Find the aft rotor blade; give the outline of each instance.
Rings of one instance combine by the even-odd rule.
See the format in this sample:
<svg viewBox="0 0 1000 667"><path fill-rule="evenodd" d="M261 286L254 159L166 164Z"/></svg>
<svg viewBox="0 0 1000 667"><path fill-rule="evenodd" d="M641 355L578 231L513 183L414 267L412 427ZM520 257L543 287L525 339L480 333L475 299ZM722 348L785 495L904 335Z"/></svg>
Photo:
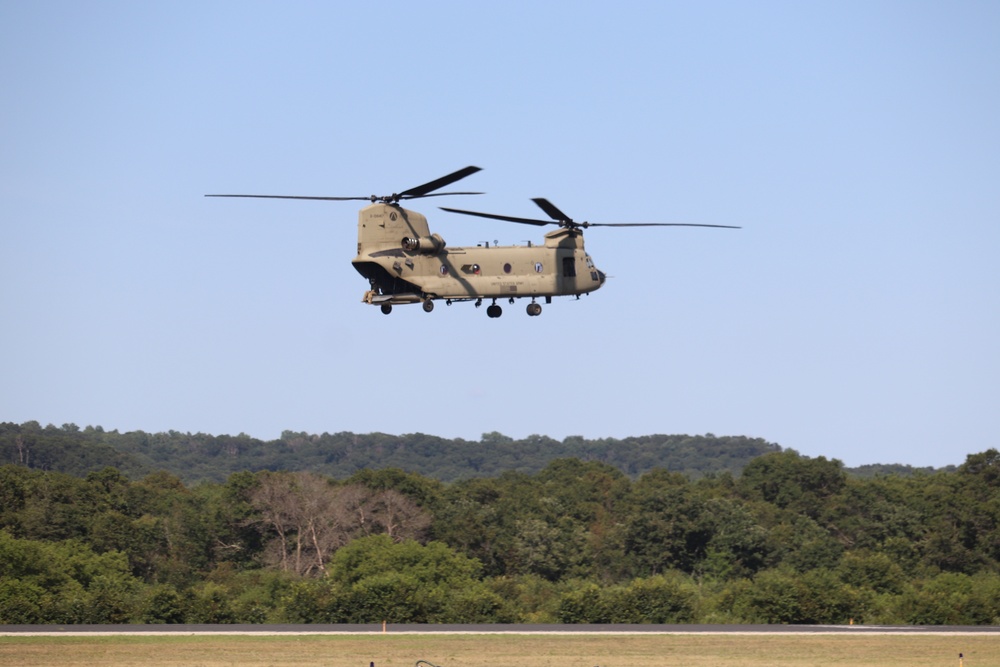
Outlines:
<svg viewBox="0 0 1000 667"><path fill-rule="evenodd" d="M498 220L538 226L543 226L557 223L550 221L532 219L486 213L443 207L438 207L442 210L450 212Z"/></svg>
<svg viewBox="0 0 1000 667"><path fill-rule="evenodd" d="M341 197L319 196L298 196L276 195L237 194L206 194L205 197L254 198L289 199L314 200L337 201L348 201L352 200L365 201L369 201L372 197Z"/></svg>
<svg viewBox="0 0 1000 667"><path fill-rule="evenodd" d="M414 196L412 195L404 195L402 194L398 195L398 199L407 199L422 198L438 196L467 195L478 195L485 194L482 192L455 192L445 192L437 193L437 192Z"/></svg>
<svg viewBox="0 0 1000 667"><path fill-rule="evenodd" d="M428 196L432 192L473 174L481 170L481 168L474 166L469 166L430 182L408 189L398 194L399 198L412 198ZM480 193L449 193L452 194L482 194Z"/></svg>
<svg viewBox="0 0 1000 667"><path fill-rule="evenodd" d="M578 223L584 227L652 227L656 226L675 227L698 227L719 228L742 229L738 226L707 224L687 223L586 223Z"/></svg>
<svg viewBox="0 0 1000 667"><path fill-rule="evenodd" d="M573 223L573 220L545 198L534 198L531 200L544 211L554 220L561 222Z"/></svg>

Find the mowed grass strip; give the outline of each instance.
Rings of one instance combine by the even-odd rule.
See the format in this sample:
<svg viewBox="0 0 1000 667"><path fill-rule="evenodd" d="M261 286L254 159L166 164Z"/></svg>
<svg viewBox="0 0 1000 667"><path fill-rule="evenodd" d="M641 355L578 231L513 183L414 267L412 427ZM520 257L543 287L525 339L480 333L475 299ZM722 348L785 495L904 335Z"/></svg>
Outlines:
<svg viewBox="0 0 1000 667"><path fill-rule="evenodd" d="M963 667L1000 666L1000 637L979 635L937 636L863 635L625 635L615 636L517 635L388 635L368 636L328 636L312 635L272 637L234 636L14 637L0 637L0 666L201 667L326 666L345 667L413 667L419 659L441 667L660 667L670 666L703 667L857 666L862 667L959 667L959 653L964 654Z"/></svg>

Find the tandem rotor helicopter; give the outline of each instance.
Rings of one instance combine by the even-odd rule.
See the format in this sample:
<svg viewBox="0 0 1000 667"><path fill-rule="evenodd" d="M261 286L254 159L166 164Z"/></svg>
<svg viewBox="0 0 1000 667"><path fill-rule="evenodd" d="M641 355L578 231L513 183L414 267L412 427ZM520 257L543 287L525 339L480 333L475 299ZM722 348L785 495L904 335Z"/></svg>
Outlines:
<svg viewBox="0 0 1000 667"><path fill-rule="evenodd" d="M349 197L227 194L211 194L206 197L229 197L342 201L371 201L358 213L358 255L351 261L356 270L370 282L370 288L362 297L365 303L379 306L384 314L390 314L394 305L421 303L424 311L431 312L437 299L447 303L474 301L477 308L487 299L493 302L485 309L489 318L499 318L503 311L497 300L531 299L526 309L529 316L538 316L543 310L538 298L549 304L554 296L580 296L600 288L607 279L584 249L583 230L590 227L632 227L667 226L740 228L735 226L685 223L602 223L576 222L545 198L532 199L552 219L548 220L515 217L441 207L450 212L536 226L557 225L558 229L545 233L543 245L503 246L448 247L440 234L431 233L425 215L401 207L399 201L436 196L483 194L478 192L436 192L442 188L480 171L479 167L469 166L430 182L387 196Z"/></svg>

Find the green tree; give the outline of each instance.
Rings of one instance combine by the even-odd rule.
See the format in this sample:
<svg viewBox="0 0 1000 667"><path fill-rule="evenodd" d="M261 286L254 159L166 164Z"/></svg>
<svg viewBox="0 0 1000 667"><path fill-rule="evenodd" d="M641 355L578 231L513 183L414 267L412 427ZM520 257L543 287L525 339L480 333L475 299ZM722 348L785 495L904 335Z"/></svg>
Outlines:
<svg viewBox="0 0 1000 667"><path fill-rule="evenodd" d="M827 570L816 570L802 574L788 570L767 570L758 574L749 586L739 584L733 589L741 592L739 596L729 595L725 604L735 615L746 622L780 624L845 624L863 608L856 591L842 583L833 573Z"/></svg>
<svg viewBox="0 0 1000 667"><path fill-rule="evenodd" d="M122 623L130 618L136 605L140 582L131 576L125 556L117 552L97 554L79 540L52 542L18 539L0 529L0 623Z"/></svg>
<svg viewBox="0 0 1000 667"><path fill-rule="evenodd" d="M413 473L406 472L397 468L370 469L366 468L358 471L345 480L345 485L357 484L377 492L391 490L401 493L411 499L422 508L432 509L436 508L444 488L441 482Z"/></svg>
<svg viewBox="0 0 1000 667"><path fill-rule="evenodd" d="M230 593L227 588L213 582L204 582L187 590L184 597L185 616L186 622L201 624L229 624L237 622L237 616L231 605L230 598Z"/></svg>
<svg viewBox="0 0 1000 667"><path fill-rule="evenodd" d="M703 505L710 534L705 550L705 557L694 567L698 574L721 580L751 576L766 565L771 549L768 544L767 531L744 503L728 498L711 498Z"/></svg>
<svg viewBox="0 0 1000 667"><path fill-rule="evenodd" d="M645 474L632 488L633 513L626 519L624 530L625 557L635 575L646 576L663 573L674 569L689 573L694 571L698 562L705 558L712 533L705 506L705 500L695 492L695 487L682 475L660 470Z"/></svg>
<svg viewBox="0 0 1000 667"><path fill-rule="evenodd" d="M877 593L900 594L906 581L906 576L902 568L888 555L884 553L868 553L859 551L846 553L841 560L837 569L840 579L844 582L858 588L869 589Z"/></svg>
<svg viewBox="0 0 1000 667"><path fill-rule="evenodd" d="M555 582L581 566L586 543L586 536L582 527L570 521L549 521L535 516L516 521L515 526L516 531L511 547L508 572L512 574L536 574Z"/></svg>
<svg viewBox="0 0 1000 667"><path fill-rule="evenodd" d="M333 585L334 601L328 616L340 622L474 622L512 621L517 613L479 579L481 564L436 541L423 545L413 541L395 542L385 534L355 540L338 551L332 558L329 577Z"/></svg>
<svg viewBox="0 0 1000 667"><path fill-rule="evenodd" d="M997 581L995 576L979 581L967 574L948 572L931 578L910 583L896 600L896 611L902 622L917 625L978 625L995 623L1000 614L997 595Z"/></svg>
<svg viewBox="0 0 1000 667"><path fill-rule="evenodd" d="M1000 451L994 448L982 452L968 455L965 463L959 467L960 475L976 478L985 485L991 487L1000 487Z"/></svg>
<svg viewBox="0 0 1000 667"><path fill-rule="evenodd" d="M608 606L608 600L603 588L594 582L586 582L563 595L560 599L557 614L559 622L567 624L584 624L588 623L603 624L611 622L612 613Z"/></svg>
<svg viewBox="0 0 1000 667"><path fill-rule="evenodd" d="M568 592L561 597L558 613L559 620L564 623L622 623L633 624L656 623L685 623L693 621L695 617L696 596L693 590L685 587L677 573L646 578L639 578L626 585L600 587L593 583L589 583Z"/></svg>
<svg viewBox="0 0 1000 667"><path fill-rule="evenodd" d="M792 450L764 455L754 459L744 468L738 485L748 499L765 501L783 509L788 509L818 519L825 500L840 492L846 484L847 478L841 462L836 460L829 461L825 457L811 458L802 456Z"/></svg>
<svg viewBox="0 0 1000 667"><path fill-rule="evenodd" d="M366 578L393 572L406 572L414 577L420 583L457 585L479 578L481 565L476 561L456 552L445 544L438 542L429 542L426 546L414 541L397 543L385 535L376 535L369 537L359 538L337 551L331 562L329 577L338 584L352 585Z"/></svg>
<svg viewBox="0 0 1000 667"><path fill-rule="evenodd" d="M612 623L654 623L663 624L688 623L694 621L695 596L693 591L686 588L675 572L671 575L661 575L644 579L636 579L624 587L610 589L611 600L608 605Z"/></svg>
<svg viewBox="0 0 1000 667"><path fill-rule="evenodd" d="M143 593L139 608L138 621L145 624L177 624L186 622L186 606L183 596L170 584L160 584L147 588Z"/></svg>

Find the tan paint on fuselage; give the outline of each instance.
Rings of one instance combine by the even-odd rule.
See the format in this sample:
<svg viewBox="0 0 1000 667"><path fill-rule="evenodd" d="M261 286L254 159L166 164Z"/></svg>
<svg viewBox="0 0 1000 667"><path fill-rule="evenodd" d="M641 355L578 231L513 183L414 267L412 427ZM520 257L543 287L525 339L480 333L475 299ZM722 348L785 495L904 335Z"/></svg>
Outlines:
<svg viewBox="0 0 1000 667"><path fill-rule="evenodd" d="M582 232L561 228L545 234L544 245L447 248L440 236L432 235L425 216L393 204L375 203L359 211L358 234L358 255L353 261L356 265L379 264L389 275L416 285L427 296L446 299L536 297L585 294L602 286L598 271L585 252ZM403 247L404 238L420 239L423 250L410 251ZM566 258L571 258L572 270L567 272ZM434 247L440 241L442 249Z"/></svg>

